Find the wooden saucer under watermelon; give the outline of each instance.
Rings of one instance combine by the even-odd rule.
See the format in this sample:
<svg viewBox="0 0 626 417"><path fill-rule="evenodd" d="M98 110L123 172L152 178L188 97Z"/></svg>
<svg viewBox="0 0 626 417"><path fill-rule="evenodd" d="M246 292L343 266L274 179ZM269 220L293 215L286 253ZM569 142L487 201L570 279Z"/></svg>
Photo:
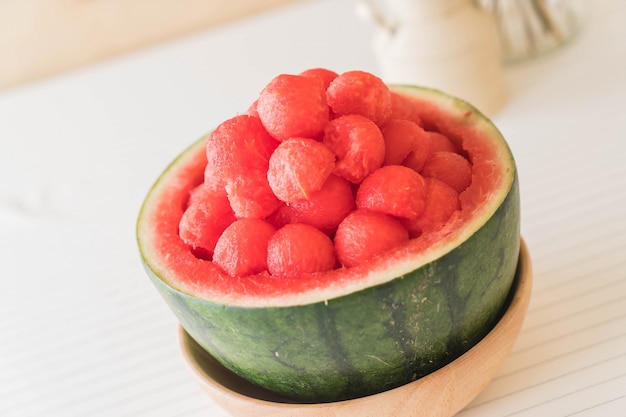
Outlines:
<svg viewBox="0 0 626 417"><path fill-rule="evenodd" d="M449 417L459 412L477 396L493 378L511 351L523 324L530 298L532 283L532 267L528 248L522 239L517 273L508 307L495 327L474 347L457 359L436 371L415 381L394 389L377 394L345 401L311 404L295 403L245 381L222 366L197 344L181 327L179 331L180 344L183 355L197 382L211 398L234 417L288 417L297 415L303 417L432 417L436 416Z"/></svg>

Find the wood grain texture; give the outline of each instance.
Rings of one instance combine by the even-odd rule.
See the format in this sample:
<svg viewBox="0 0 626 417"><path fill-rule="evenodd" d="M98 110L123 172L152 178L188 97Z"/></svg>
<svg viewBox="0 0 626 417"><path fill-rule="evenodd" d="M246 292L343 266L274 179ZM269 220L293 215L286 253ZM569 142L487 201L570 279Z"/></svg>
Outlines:
<svg viewBox="0 0 626 417"><path fill-rule="evenodd" d="M190 338L184 330L180 330L180 344L182 353L196 380L207 394L211 398L234 417L356 417L450 417L456 414L474 399L491 381L511 351L521 329L529 304L532 286L532 267L528 247L522 242L516 286L508 308L499 322L487 336L465 354L446 366L416 381L386 392L352 400L331 403L309 404L292 403L241 379L224 368Z"/></svg>
<svg viewBox="0 0 626 417"><path fill-rule="evenodd" d="M129 51L205 28L217 25L257 12L291 2L296 0L1 0L0 5L0 90L33 80L102 60Z"/></svg>

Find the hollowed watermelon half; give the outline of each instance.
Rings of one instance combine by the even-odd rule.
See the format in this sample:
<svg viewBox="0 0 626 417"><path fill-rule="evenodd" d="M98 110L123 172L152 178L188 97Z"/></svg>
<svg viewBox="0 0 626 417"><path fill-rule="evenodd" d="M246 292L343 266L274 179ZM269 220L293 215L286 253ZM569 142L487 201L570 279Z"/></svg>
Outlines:
<svg viewBox="0 0 626 417"><path fill-rule="evenodd" d="M353 267L340 267L327 272L280 278L265 272L243 277L231 277L211 261L199 258L179 239L178 226L191 190L202 182L206 163L205 137L185 150L161 175L147 195L138 220L137 233L141 255L148 274L185 329L204 349L235 374L277 393L292 401L317 403L350 399L384 391L413 381L445 365L468 350L489 332L501 315L515 276L520 246L520 210L518 181L514 160L507 144L495 126L471 105L437 91L413 86L391 86L392 91L407 99L425 129L450 138L472 164L472 182L460 195L461 208L442 229L412 239L402 245Z"/></svg>

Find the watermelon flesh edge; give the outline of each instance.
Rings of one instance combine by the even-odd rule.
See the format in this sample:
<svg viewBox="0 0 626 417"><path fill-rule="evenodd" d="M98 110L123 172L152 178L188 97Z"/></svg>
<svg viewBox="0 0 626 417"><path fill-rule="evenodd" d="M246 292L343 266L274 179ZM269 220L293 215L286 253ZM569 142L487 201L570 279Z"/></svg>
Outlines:
<svg viewBox="0 0 626 417"><path fill-rule="evenodd" d="M402 91L438 101L447 108L466 115L467 124L459 129L472 129L476 126L496 138L496 157L504 159L507 170L498 174L502 181L482 209L473 214L470 226L456 230L430 247L423 249L424 242L409 246L391 257L398 265L383 262L363 267L347 277L348 284L334 290L333 277L342 278L340 272L327 274L311 282L312 292L303 287L296 293L281 296L271 292L260 304L257 295L247 298L245 294L224 292L222 301L203 292L203 275L212 270L191 258L182 260L181 270L191 271L185 282L177 283L167 279L169 272L153 261L160 248L148 247L152 236L167 229L172 235L177 228L153 229L153 222L172 223L172 219L147 203L142 210L153 214L150 222L143 213L138 223L138 237L146 271L189 335L229 370L250 381L296 401L305 402L337 401L373 394L405 384L434 371L462 354L479 341L497 323L514 279L520 246L519 183L510 151L493 125L468 104L433 91L411 87L397 87ZM195 173L204 161L192 151L201 145L197 145L171 165L177 169L183 165L183 173L172 178L188 180L189 184L170 182L164 191L158 183L150 193L159 195L182 213L183 203L176 191L202 179ZM330 287L332 291L318 292L315 287ZM168 240L160 236L160 242L175 242L174 235ZM240 305L233 305L233 300L244 299ZM490 170L486 164L479 169Z"/></svg>

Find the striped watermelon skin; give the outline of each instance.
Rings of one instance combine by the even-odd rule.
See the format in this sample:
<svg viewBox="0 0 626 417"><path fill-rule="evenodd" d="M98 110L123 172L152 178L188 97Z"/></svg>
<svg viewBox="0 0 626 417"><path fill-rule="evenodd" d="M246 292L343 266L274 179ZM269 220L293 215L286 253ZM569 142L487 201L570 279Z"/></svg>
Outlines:
<svg viewBox="0 0 626 417"><path fill-rule="evenodd" d="M487 217L473 221L480 223L471 234L447 243L448 250L437 258L382 283L331 298L303 304L274 306L235 306L229 303L221 303L176 287L162 277L143 248L142 233L138 237L145 268L152 281L190 336L229 370L252 382L284 396L287 401L319 403L344 400L381 392L413 381L443 366L458 357L484 337L500 318L515 276L520 248L520 215L519 182L512 157L509 163L507 189L497 209ZM464 111L477 112L465 103L454 101ZM425 91L426 96L442 93ZM148 226L140 219L139 228ZM489 123L479 115L482 123Z"/></svg>

